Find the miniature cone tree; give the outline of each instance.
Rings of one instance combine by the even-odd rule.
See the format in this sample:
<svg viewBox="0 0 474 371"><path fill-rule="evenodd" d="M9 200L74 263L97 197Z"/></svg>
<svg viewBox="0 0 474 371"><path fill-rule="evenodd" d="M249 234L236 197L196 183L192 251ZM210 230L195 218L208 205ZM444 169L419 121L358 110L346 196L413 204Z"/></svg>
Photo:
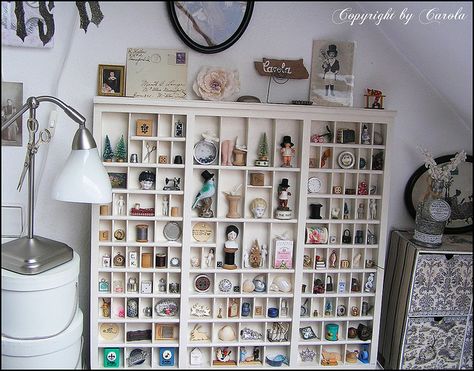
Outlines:
<svg viewBox="0 0 474 371"><path fill-rule="evenodd" d="M118 143L117 144L115 151L115 156L118 162L126 162L127 158L127 153L125 145L125 143L123 135L122 135Z"/></svg>
<svg viewBox="0 0 474 371"><path fill-rule="evenodd" d="M107 162L111 162L113 158L114 154L111 147L110 141L108 135L106 135L105 140L105 144L103 154L103 160Z"/></svg>
<svg viewBox="0 0 474 371"><path fill-rule="evenodd" d="M258 151L259 159L264 161L268 160L268 145L267 140L266 133L263 133L263 137L262 135L258 148Z"/></svg>

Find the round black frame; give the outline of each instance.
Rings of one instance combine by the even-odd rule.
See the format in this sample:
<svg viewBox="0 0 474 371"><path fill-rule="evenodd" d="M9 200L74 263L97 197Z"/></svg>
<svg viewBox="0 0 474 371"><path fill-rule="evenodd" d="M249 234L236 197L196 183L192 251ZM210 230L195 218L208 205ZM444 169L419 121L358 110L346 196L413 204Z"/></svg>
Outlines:
<svg viewBox="0 0 474 371"><path fill-rule="evenodd" d="M174 1L168 1L167 6L170 20L175 30L186 45L195 50L202 53L209 54L221 52L233 45L242 35L246 29L250 21L253 11L254 5L254 1L247 1L247 6L242 21L240 25L234 34L222 43L214 46L205 46L197 43L190 38L179 23L174 4Z"/></svg>
<svg viewBox="0 0 474 371"><path fill-rule="evenodd" d="M424 164L415 171L409 179L405 188L404 195L404 201L410 215L415 219L416 217L416 205L413 204L412 195L415 186L417 182L424 173L428 171ZM457 234L469 232L473 230L473 224L461 227L445 227L444 232L446 234ZM434 159L437 164L448 163L456 154L451 154L438 157ZM473 155L466 155L466 162L473 162Z"/></svg>

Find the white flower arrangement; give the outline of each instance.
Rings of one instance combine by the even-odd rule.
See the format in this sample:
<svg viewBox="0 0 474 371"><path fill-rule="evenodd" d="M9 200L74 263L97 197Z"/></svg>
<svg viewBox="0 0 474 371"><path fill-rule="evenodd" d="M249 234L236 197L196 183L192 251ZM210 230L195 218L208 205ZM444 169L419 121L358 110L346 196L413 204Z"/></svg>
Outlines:
<svg viewBox="0 0 474 371"><path fill-rule="evenodd" d="M455 157L451 158L449 163L437 164L432 155L429 151L422 147L418 145L417 147L423 155L425 159L425 167L428 168L428 172L431 178L436 181L440 181L448 183L452 180L451 172L455 170L461 162L466 161L466 152L463 150L455 155Z"/></svg>
<svg viewBox="0 0 474 371"><path fill-rule="evenodd" d="M233 95L237 94L240 90L239 74L237 70L230 70L223 68L206 66L201 68L193 85L193 90L198 96L204 100L215 101L230 100Z"/></svg>

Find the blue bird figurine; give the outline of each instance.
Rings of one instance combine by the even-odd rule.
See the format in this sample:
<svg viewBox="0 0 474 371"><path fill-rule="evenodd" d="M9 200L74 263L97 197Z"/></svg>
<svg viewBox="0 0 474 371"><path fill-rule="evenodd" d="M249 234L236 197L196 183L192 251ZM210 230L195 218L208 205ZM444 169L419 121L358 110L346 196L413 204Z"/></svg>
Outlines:
<svg viewBox="0 0 474 371"><path fill-rule="evenodd" d="M192 206L193 209L197 207L201 208L199 217L212 217L214 213L210 209L212 202L212 197L215 193L215 183L213 178L214 174L210 173L206 170L201 173L201 174L205 181L203 184L201 189L196 196L194 202Z"/></svg>

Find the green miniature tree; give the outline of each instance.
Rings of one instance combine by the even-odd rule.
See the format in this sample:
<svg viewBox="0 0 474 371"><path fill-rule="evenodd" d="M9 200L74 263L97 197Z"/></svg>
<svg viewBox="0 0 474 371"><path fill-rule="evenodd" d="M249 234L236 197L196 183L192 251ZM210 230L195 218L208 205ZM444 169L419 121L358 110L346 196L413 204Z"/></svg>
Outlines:
<svg viewBox="0 0 474 371"><path fill-rule="evenodd" d="M268 160L268 145L267 140L266 133L263 133L262 137L261 137L258 149L259 160L263 160L264 161Z"/></svg>
<svg viewBox="0 0 474 371"><path fill-rule="evenodd" d="M122 135L118 143L117 144L115 151L115 156L117 161L120 162L126 162L127 160L127 152L123 135Z"/></svg>
<svg viewBox="0 0 474 371"><path fill-rule="evenodd" d="M108 135L106 135L105 140L105 145L103 153L103 160L107 162L111 162L113 159L114 154L111 147L110 141Z"/></svg>

